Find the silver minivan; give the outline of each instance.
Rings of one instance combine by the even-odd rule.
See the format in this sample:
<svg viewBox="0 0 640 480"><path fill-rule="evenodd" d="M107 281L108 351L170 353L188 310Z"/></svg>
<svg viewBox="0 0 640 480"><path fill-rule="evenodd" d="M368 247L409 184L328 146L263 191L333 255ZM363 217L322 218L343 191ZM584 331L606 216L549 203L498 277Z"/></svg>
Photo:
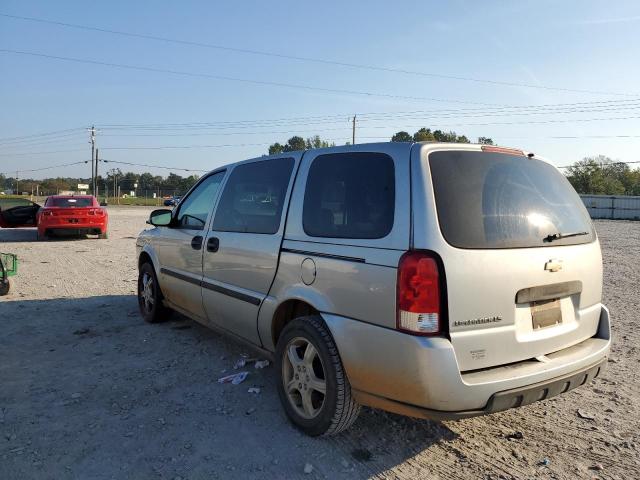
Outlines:
<svg viewBox="0 0 640 480"><path fill-rule="evenodd" d="M202 177L174 209L153 211L148 222L155 227L142 232L137 241L139 273L138 294L141 313L148 322L161 321L171 309L254 346L274 360L280 399L291 422L310 435L335 434L353 424L361 404L419 418L458 419L523 406L573 389L597 377L605 365L610 346L609 312L602 302L602 253L592 222L578 195L556 167L531 153L496 146L434 143L378 143L291 152L248 160L219 168Z"/></svg>

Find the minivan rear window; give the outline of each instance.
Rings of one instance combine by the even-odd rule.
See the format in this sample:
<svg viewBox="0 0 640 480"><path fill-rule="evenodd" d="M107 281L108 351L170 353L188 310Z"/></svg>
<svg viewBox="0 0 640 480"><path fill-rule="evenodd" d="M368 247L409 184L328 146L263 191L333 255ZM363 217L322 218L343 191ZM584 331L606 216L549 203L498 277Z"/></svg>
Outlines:
<svg viewBox="0 0 640 480"><path fill-rule="evenodd" d="M594 240L595 234L590 217L580 198L568 181L556 168L543 161L509 154L467 151L441 151L428 154L440 228L446 241L455 247L474 249L519 248L551 246L588 243ZM556 234L565 235L576 234L566 238L552 238Z"/></svg>

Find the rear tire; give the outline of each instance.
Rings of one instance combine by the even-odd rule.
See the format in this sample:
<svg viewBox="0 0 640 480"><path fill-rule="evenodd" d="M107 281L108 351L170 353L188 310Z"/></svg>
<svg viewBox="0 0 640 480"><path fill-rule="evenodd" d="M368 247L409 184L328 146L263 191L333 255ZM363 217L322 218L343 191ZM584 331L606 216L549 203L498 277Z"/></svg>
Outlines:
<svg viewBox="0 0 640 480"><path fill-rule="evenodd" d="M342 364L337 348L327 327L320 316L315 315L297 318L286 325L277 343L276 352L276 371L279 372L278 391L281 402L287 415L294 425L310 436L334 435L350 427L356 419L361 407L353 398L350 385Z"/></svg>
<svg viewBox="0 0 640 480"><path fill-rule="evenodd" d="M3 280L5 281L0 281L0 296L4 296L8 294L10 290L10 281L7 279Z"/></svg>
<svg viewBox="0 0 640 480"><path fill-rule="evenodd" d="M167 319L170 312L163 304L163 298L153 266L149 263L145 263L139 268L138 289L138 301L140 312L144 320L149 323L157 323Z"/></svg>

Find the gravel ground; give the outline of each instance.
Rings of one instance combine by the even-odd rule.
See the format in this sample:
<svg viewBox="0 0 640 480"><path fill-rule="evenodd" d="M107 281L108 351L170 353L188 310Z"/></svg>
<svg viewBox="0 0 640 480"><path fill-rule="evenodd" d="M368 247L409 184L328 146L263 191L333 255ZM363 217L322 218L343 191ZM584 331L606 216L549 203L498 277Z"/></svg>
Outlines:
<svg viewBox="0 0 640 480"><path fill-rule="evenodd" d="M139 318L135 296L136 277L135 236L144 227L149 208L110 208L111 232L110 240L93 239L35 242L35 230L0 230L0 250L19 254L21 264L10 295L0 299L0 479L133 478L137 479L264 478L625 478L640 478L640 393L638 313L640 309L640 222L596 221L603 248L605 268L604 300L611 310L615 339L609 369L592 384L556 398L508 412L456 422L419 421L366 408L352 429L338 437L314 439L302 435L287 422L278 400L273 369L250 370L249 378L239 386L217 384L217 377L233 372L233 365L247 349L178 315L165 324L147 325ZM262 390L257 394L246 391L254 385Z"/></svg>

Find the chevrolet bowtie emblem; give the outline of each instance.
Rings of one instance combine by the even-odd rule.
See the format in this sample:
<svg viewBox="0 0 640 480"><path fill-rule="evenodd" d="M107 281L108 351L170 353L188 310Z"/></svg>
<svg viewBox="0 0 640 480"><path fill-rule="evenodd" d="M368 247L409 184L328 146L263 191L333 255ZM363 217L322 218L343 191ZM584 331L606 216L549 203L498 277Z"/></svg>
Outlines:
<svg viewBox="0 0 640 480"><path fill-rule="evenodd" d="M544 269L551 272L556 272L562 269L563 268L562 264L562 260L561 260L552 259L545 263Z"/></svg>

